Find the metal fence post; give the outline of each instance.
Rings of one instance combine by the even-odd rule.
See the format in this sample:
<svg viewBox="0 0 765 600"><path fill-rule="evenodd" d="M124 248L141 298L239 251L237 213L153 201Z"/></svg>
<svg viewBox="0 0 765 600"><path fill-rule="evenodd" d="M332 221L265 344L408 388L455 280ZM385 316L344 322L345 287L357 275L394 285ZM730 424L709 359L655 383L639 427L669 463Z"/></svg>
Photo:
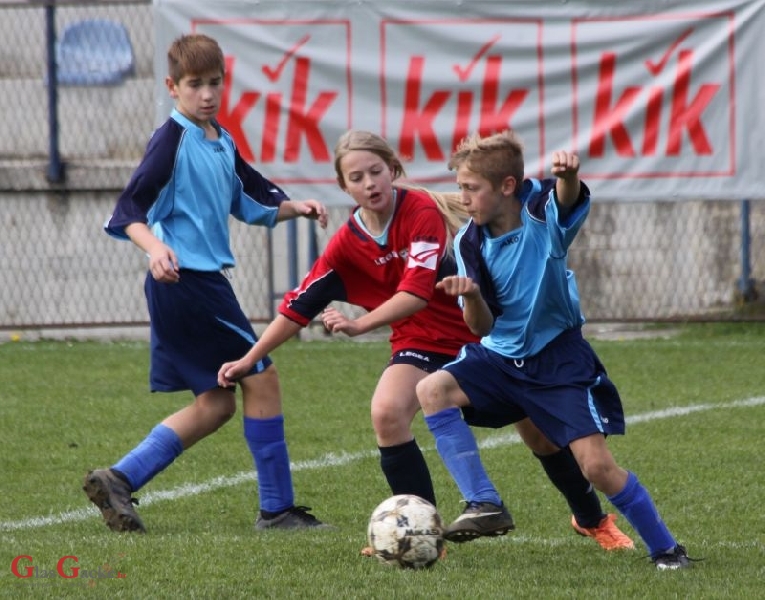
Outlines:
<svg viewBox="0 0 765 600"><path fill-rule="evenodd" d="M52 3L45 6L48 85L48 108L49 130L49 161L46 176L50 183L61 183L65 180L64 165L61 160L59 147L58 97L57 69L55 47L56 40L55 21L55 7Z"/></svg>
<svg viewBox="0 0 765 600"><path fill-rule="evenodd" d="M756 299L756 293L754 281L751 277L751 242L750 203L750 199L742 199L741 206L741 276L738 282L738 286L740 297L743 302L750 302Z"/></svg>

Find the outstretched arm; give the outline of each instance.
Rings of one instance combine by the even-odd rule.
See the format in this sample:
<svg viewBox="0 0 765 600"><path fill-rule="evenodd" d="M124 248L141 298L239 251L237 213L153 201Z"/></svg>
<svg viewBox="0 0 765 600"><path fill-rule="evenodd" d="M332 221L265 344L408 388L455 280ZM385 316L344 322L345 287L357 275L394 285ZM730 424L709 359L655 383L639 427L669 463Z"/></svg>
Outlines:
<svg viewBox="0 0 765 600"><path fill-rule="evenodd" d="M318 221L319 225L323 228L327 227L328 218L326 206L314 198L302 201L294 200L286 200L280 203L277 215L277 220L279 222L301 216Z"/></svg>
<svg viewBox="0 0 765 600"><path fill-rule="evenodd" d="M221 366L218 372L218 384L222 387L229 387L251 370L254 365L268 354L299 332L302 327L297 323L279 314L267 327L254 346L239 360L225 363Z"/></svg>
<svg viewBox="0 0 765 600"><path fill-rule="evenodd" d="M341 312L332 307L325 309L322 315L322 320L327 330L333 333L344 333L350 337L360 335L410 316L427 306L427 301L408 292L397 292L397 293L373 310L356 319L351 320L346 318Z"/></svg>
<svg viewBox="0 0 765 600"><path fill-rule="evenodd" d="M579 198L580 190L580 180L578 174L580 163L579 158L577 154L564 151L558 151L553 153L553 158L551 172L557 178L556 187L556 194L561 216L565 216L575 204Z"/></svg>
<svg viewBox="0 0 765 600"><path fill-rule="evenodd" d="M457 276L449 276L444 278L436 284L436 288L444 291L449 296L462 296L463 304L463 318L468 327L474 335L481 336L488 335L494 324L494 318L488 305L481 294L479 285L471 277Z"/></svg>

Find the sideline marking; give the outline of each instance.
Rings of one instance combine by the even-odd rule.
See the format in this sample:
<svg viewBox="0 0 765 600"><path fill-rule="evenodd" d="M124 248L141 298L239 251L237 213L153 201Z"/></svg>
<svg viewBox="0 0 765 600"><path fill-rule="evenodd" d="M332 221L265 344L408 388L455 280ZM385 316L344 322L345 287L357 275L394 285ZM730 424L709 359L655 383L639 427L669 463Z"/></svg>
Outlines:
<svg viewBox="0 0 765 600"><path fill-rule="evenodd" d="M169 490L149 492L141 496L141 506L146 506L159 501L173 500L199 494L256 480L255 471L238 473L232 476L220 476L206 482L197 484L186 484ZM709 410L760 406L765 404L765 397L756 397L728 403L706 404L669 408L626 417L627 425L680 416ZM21 520L0 523L0 532L6 532L29 529L74 522L101 516L96 507L90 507L43 517L34 517ZM378 450L355 453L329 453L318 459L290 463L293 472L342 466L362 459L378 457ZM481 449L497 448L521 442L520 437L514 433L491 435L478 444ZM425 451L432 451L433 447L427 447Z"/></svg>

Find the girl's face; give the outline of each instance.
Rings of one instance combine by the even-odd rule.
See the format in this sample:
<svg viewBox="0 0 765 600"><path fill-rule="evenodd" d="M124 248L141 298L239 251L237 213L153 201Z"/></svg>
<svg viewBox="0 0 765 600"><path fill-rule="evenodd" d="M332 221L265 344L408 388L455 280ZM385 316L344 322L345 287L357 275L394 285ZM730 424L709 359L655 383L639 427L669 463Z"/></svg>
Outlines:
<svg viewBox="0 0 765 600"><path fill-rule="evenodd" d="M489 180L477 173L468 169L463 163L457 170L457 183L462 194L462 202L466 210L477 225L493 225L504 218L510 204L509 200L512 196L515 188L515 177L506 177L499 189L495 189Z"/></svg>
<svg viewBox="0 0 765 600"><path fill-rule="evenodd" d="M375 212L384 213L391 209L393 196L393 173L391 167L375 153L364 150L351 150L340 160L340 167L344 184L343 189L353 198L356 203L364 209Z"/></svg>
<svg viewBox="0 0 765 600"><path fill-rule="evenodd" d="M217 115L220 105L223 89L223 74L217 71L213 71L197 75L196 74L184 75L177 84L169 77L165 79L171 97L176 101L176 109L186 117L200 127L205 127Z"/></svg>

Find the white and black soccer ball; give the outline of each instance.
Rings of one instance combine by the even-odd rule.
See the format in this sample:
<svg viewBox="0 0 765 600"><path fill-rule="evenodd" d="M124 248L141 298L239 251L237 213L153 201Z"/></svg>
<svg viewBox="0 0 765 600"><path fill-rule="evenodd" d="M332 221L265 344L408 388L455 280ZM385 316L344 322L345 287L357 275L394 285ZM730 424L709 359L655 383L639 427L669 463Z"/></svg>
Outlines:
<svg viewBox="0 0 765 600"><path fill-rule="evenodd" d="M438 561L444 547L443 528L442 520L435 506L419 496L405 494L390 497L379 504L372 513L367 530L368 543L373 548L375 557L383 563L404 568L418 569L430 567Z"/></svg>

